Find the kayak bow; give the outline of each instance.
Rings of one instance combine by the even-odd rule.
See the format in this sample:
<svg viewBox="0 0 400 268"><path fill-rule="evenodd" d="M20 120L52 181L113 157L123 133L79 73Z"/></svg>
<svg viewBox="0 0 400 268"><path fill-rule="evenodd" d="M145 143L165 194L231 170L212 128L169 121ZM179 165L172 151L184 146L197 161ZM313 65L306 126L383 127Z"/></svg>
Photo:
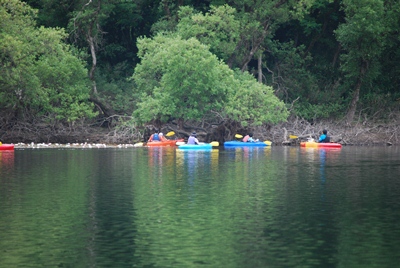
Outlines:
<svg viewBox="0 0 400 268"><path fill-rule="evenodd" d="M197 145L195 144L185 144L179 145L178 149L189 150L195 150L212 149L212 144L210 143L201 143Z"/></svg>
<svg viewBox="0 0 400 268"><path fill-rule="evenodd" d="M14 144L3 144L1 145L0 146L0 150L14 150Z"/></svg>
<svg viewBox="0 0 400 268"><path fill-rule="evenodd" d="M147 142L146 146L176 146L177 142L181 142L185 140L183 139L177 139L179 140L175 140L159 141L155 141Z"/></svg>
<svg viewBox="0 0 400 268"><path fill-rule="evenodd" d="M301 147L312 148L340 148L343 146L339 143L326 143L308 142L301 142L300 145Z"/></svg>
<svg viewBox="0 0 400 268"><path fill-rule="evenodd" d="M233 141L228 141L224 143L224 147L264 147L268 145L264 142L251 142Z"/></svg>

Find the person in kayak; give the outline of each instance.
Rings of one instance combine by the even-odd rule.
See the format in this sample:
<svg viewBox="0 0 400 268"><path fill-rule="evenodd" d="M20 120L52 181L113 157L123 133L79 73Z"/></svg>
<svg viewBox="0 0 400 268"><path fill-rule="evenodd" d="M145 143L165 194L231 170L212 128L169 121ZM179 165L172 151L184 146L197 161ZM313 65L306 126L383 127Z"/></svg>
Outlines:
<svg viewBox="0 0 400 268"><path fill-rule="evenodd" d="M243 140L241 141L246 142L257 142L259 141L258 139L254 140L256 139L253 139L253 134L251 133L247 135L243 138Z"/></svg>
<svg viewBox="0 0 400 268"><path fill-rule="evenodd" d="M164 133L159 133L159 137L160 141L168 141L168 139L162 134Z"/></svg>
<svg viewBox="0 0 400 268"><path fill-rule="evenodd" d="M191 144L195 145L194 144L198 145L199 143L199 141L198 141L196 132L194 132L189 136L187 144Z"/></svg>
<svg viewBox="0 0 400 268"><path fill-rule="evenodd" d="M149 142L156 141L160 141L161 139L160 140L160 136L157 129L154 134L151 135L148 141Z"/></svg>
<svg viewBox="0 0 400 268"><path fill-rule="evenodd" d="M318 141L320 143L328 143L330 142L330 138L327 134L327 130L325 128L322 132L322 136L321 134Z"/></svg>

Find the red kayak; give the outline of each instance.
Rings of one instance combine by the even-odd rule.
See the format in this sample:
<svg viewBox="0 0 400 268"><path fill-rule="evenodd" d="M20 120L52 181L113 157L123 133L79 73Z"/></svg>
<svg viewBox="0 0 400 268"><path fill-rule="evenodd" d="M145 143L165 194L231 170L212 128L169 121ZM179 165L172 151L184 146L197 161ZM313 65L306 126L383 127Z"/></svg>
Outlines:
<svg viewBox="0 0 400 268"><path fill-rule="evenodd" d="M0 145L0 151L3 150L14 150L14 144L4 144Z"/></svg>
<svg viewBox="0 0 400 268"><path fill-rule="evenodd" d="M301 147L312 148L340 148L343 146L339 143L332 143L334 142L326 143L308 142L301 142L300 145Z"/></svg>
<svg viewBox="0 0 400 268"><path fill-rule="evenodd" d="M176 146L177 141L178 142L182 142L185 140L183 139L179 139L175 140L159 141L154 141L148 142L147 141L146 146Z"/></svg>

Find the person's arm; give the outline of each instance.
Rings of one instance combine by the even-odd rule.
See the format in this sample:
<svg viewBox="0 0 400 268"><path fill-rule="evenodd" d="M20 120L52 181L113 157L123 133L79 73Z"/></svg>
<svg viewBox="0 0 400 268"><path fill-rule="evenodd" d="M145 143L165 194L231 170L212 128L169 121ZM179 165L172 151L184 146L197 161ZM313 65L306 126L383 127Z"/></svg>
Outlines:
<svg viewBox="0 0 400 268"><path fill-rule="evenodd" d="M149 139L148 142L151 142L153 138L153 134L152 134Z"/></svg>

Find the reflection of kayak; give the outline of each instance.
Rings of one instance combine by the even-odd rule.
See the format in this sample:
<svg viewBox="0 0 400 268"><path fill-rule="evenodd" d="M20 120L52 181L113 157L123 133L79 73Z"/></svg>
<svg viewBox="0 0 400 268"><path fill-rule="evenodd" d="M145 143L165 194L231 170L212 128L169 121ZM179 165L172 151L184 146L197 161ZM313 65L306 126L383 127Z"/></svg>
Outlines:
<svg viewBox="0 0 400 268"><path fill-rule="evenodd" d="M190 150L207 149L212 149L212 144L208 143L202 143L197 145L195 144L185 144L179 145L178 149Z"/></svg>
<svg viewBox="0 0 400 268"><path fill-rule="evenodd" d="M183 139L177 139L179 140L175 140L159 141L155 141L147 142L146 146L175 146L177 142L182 142L185 140Z"/></svg>
<svg viewBox="0 0 400 268"><path fill-rule="evenodd" d="M14 150L14 144L3 144L1 145L0 146L0 150Z"/></svg>
<svg viewBox="0 0 400 268"><path fill-rule="evenodd" d="M251 142L233 141L228 141L224 143L224 147L263 147L267 146L267 144L263 142Z"/></svg>
<svg viewBox="0 0 400 268"><path fill-rule="evenodd" d="M308 142L301 142L300 145L301 147L314 148L340 148L343 146L339 143L326 143Z"/></svg>

